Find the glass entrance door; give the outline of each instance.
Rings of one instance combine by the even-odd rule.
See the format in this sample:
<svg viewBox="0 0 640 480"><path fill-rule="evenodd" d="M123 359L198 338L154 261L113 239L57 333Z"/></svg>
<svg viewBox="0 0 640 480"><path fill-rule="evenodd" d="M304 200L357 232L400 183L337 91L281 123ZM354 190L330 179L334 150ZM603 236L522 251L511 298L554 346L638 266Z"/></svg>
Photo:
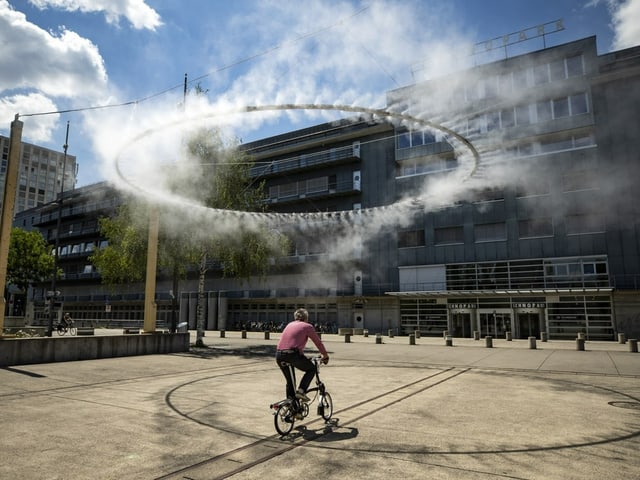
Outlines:
<svg viewBox="0 0 640 480"><path fill-rule="evenodd" d="M511 313L491 312L491 313L480 312L479 316L480 326L480 333L481 337L487 336L491 336L495 338L504 337L506 331L511 331Z"/></svg>
<svg viewBox="0 0 640 480"><path fill-rule="evenodd" d="M472 326L471 313L451 313L451 320L452 334L454 337L465 338L471 338L473 329L472 330Z"/></svg>
<svg viewBox="0 0 640 480"><path fill-rule="evenodd" d="M519 338L525 339L531 336L538 338L540 337L540 313L536 312L532 313L517 313L517 318L519 329Z"/></svg>

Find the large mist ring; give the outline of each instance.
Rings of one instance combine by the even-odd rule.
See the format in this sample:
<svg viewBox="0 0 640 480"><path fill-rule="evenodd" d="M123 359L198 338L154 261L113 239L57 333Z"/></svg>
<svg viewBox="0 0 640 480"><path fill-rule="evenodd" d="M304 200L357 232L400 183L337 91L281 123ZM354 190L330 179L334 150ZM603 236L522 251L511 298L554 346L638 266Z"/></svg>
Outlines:
<svg viewBox="0 0 640 480"><path fill-rule="evenodd" d="M420 197L405 198L387 206L366 208L356 211L352 210L333 212L273 213L249 212L208 208L188 198L172 195L160 198L157 193L132 182L123 172L120 163L124 152L131 146L145 138L175 126L180 126L220 116L254 112L300 110L321 110L350 112L368 115L375 121L392 121L413 127L424 127L441 132L458 152L462 149L470 154L469 160L465 162L456 170L460 182L466 181L476 173L480 159L479 153L469 140L451 129L439 124L404 113L358 106L321 104L283 104L277 105L247 106L184 117L144 131L128 141L115 157L115 169L120 180L129 187L131 191L176 206L186 207L199 210L204 209L211 213L223 215L232 213L237 216L279 223L294 221L298 219L313 220L322 220L341 215L345 220L351 216L390 210L396 207L419 206L422 202Z"/></svg>

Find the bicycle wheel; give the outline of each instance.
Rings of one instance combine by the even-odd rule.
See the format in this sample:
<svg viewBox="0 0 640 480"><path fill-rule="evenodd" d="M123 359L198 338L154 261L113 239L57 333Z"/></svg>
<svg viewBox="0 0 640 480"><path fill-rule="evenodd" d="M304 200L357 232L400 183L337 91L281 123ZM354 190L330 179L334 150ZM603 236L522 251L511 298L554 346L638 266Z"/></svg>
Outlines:
<svg viewBox="0 0 640 480"><path fill-rule="evenodd" d="M291 404L284 404L279 407L274 416L274 423L276 430L279 434L284 436L291 432L293 428L295 420L295 416L291 408Z"/></svg>
<svg viewBox="0 0 640 480"><path fill-rule="evenodd" d="M69 328L70 334L71 335L76 335L77 333L77 328L75 327L71 327Z"/></svg>
<svg viewBox="0 0 640 480"><path fill-rule="evenodd" d="M325 392L324 395L321 395L319 400L318 407L318 412L322 417L326 421L330 420L332 416L333 410L333 404L331 396L328 392Z"/></svg>
<svg viewBox="0 0 640 480"><path fill-rule="evenodd" d="M63 325L59 324L57 326L57 331L59 335L64 335L66 333L66 329Z"/></svg>

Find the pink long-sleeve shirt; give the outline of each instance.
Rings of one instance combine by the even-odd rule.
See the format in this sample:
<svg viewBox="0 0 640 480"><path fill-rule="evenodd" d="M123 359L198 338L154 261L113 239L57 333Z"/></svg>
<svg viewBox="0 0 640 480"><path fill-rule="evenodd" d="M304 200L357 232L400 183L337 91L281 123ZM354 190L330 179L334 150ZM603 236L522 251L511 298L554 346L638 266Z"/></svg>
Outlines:
<svg viewBox="0 0 640 480"><path fill-rule="evenodd" d="M302 354L304 350L308 339L311 339L322 355L326 356L327 352L320 338L317 334L314 327L309 323L302 321L293 321L287 325L283 331L277 346L278 350L298 349Z"/></svg>

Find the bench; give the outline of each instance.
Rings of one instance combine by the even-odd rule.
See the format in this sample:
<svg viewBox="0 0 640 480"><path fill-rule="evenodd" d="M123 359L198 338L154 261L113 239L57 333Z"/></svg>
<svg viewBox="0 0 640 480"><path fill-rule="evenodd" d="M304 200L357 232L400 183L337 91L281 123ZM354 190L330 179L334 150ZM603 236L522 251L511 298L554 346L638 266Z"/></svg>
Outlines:
<svg viewBox="0 0 640 480"><path fill-rule="evenodd" d="M94 329L93 327L77 327L77 334L78 336L85 335L93 335L95 334Z"/></svg>

